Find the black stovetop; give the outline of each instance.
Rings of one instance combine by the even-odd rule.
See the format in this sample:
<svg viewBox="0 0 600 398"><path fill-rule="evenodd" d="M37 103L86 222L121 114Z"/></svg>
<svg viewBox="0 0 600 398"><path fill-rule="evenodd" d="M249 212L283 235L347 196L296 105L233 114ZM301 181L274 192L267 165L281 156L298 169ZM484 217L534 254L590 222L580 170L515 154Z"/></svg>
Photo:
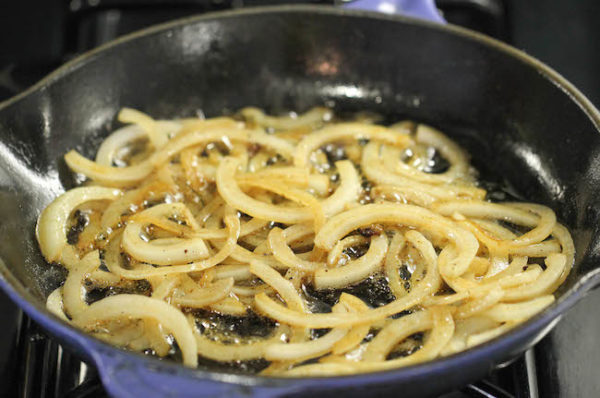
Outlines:
<svg viewBox="0 0 600 398"><path fill-rule="evenodd" d="M154 23L209 10L236 6L284 2L267 0L83 0L41 0L37 2L4 2L0 9L0 101L19 92L74 55L120 35ZM449 21L478 30L513 44L552 66L584 92L596 106L600 106L600 28L596 18L600 13L600 3L596 0L580 0L573 2L558 0L436 0ZM487 397L519 398L552 397L600 397L600 344L596 344L600 331L600 290L595 290L569 312L553 331L534 348L505 368L497 370L483 380L448 393L442 398ZM0 312L3 324L0 330L0 397L51 398L106 397L94 369L85 365L50 339L0 292ZM286 2L331 3L339 0L307 0Z"/></svg>

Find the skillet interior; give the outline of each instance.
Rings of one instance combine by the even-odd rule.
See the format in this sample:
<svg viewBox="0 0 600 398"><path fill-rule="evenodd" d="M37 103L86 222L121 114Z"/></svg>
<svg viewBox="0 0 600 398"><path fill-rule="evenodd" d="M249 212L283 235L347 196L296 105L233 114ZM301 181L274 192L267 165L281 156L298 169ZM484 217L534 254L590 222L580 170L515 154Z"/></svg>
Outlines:
<svg viewBox="0 0 600 398"><path fill-rule="evenodd" d="M551 206L573 234L577 255L576 266L558 295L571 294L579 279L594 269L597 259L600 176L600 144L597 112L569 89L554 81L553 73L520 56L507 56L509 51L489 44L458 29L450 35L447 29L428 24L385 17L365 17L360 14L303 7L287 13L282 6L279 11L231 13L225 18L203 18L162 28L86 57L55 74L33 92L0 106L0 231L3 237L0 254L10 273L40 301L64 276L59 268L46 266L38 250L33 231L38 213L64 188L73 184L61 158L73 146L92 157L101 139L115 126L114 117L123 105L140 109L156 117L190 116L201 109L208 117L254 104L275 113L285 110L304 110L314 105L329 104L342 111L371 110L392 119L409 118L435 125L469 147L475 162L507 180L524 198Z"/></svg>

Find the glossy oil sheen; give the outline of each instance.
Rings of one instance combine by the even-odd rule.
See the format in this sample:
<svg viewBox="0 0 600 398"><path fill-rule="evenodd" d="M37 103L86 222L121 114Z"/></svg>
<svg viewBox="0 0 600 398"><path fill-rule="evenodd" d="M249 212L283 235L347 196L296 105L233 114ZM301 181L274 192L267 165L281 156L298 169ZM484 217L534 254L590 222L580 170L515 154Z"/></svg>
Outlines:
<svg viewBox="0 0 600 398"><path fill-rule="evenodd" d="M321 8L281 7L269 10L233 12L197 18L153 29L75 61L23 96L0 105L0 259L0 284L27 312L66 345L97 364L108 392L120 396L267 396L326 395L335 390L353 396L401 391L404 396L431 395L479 378L497 364L523 351L548 331L557 317L577 300L598 280L598 213L600 209L600 142L598 113L575 89L546 67L505 46L462 30L399 18ZM575 268L558 294L557 303L535 318L499 339L448 358L394 371L348 377L290 380L201 372L114 349L66 326L42 310L44 297L64 276L60 269L44 264L34 239L34 226L41 209L73 182L61 158L68 149L76 148L91 157L101 140L115 126L115 114L124 106L140 109L158 118L193 115L200 109L209 117L253 104L274 112L292 109L301 111L323 103L341 111L372 110L393 120L406 117L439 127L470 150L475 165L503 176L522 197L551 206L573 234L577 252Z"/></svg>

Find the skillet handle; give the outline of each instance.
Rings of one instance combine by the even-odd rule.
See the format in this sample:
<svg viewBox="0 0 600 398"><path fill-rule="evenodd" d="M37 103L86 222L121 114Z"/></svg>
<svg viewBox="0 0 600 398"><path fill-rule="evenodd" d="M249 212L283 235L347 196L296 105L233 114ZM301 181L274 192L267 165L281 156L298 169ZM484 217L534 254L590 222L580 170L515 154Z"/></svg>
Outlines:
<svg viewBox="0 0 600 398"><path fill-rule="evenodd" d="M90 350L93 361L98 371L101 381L109 396L117 398L164 398L168 397L189 398L210 398L214 397L233 398L242 396L249 397L272 398L284 396L294 392L297 386L288 382L274 383L268 386L262 386L256 385L256 381L242 376L234 383L228 382L227 378L233 379L239 376L205 373L196 377L178 367L152 363L142 357L128 355L122 352L99 344ZM240 379L246 379L245 383Z"/></svg>
<svg viewBox="0 0 600 398"><path fill-rule="evenodd" d="M207 382L205 386L190 385L190 379L178 378L176 372L166 373L159 370L143 366L142 361L133 360L121 354L100 348L92 351L93 359L103 385L109 396L117 398L155 398L173 396L184 398L195 397L228 396L222 390L213 388Z"/></svg>
<svg viewBox="0 0 600 398"><path fill-rule="evenodd" d="M395 13L443 24L447 23L446 22L436 7L434 0L356 0L345 3L342 7L350 9L359 9L393 14Z"/></svg>

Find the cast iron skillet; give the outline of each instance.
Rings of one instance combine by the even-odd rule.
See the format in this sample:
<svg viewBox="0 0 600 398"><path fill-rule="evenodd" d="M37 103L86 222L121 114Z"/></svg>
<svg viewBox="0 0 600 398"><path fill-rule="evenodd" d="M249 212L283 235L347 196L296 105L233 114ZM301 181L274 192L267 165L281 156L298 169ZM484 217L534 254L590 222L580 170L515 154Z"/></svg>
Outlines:
<svg viewBox="0 0 600 398"><path fill-rule="evenodd" d="M30 315L61 342L96 365L107 390L115 396L289 396L345 390L347 394L364 396L389 391L403 392L403 396L435 394L481 377L496 365L525 350L547 333L561 315L598 282L600 187L600 115L581 93L548 67L510 47L470 31L403 18L325 8L290 6L229 12L193 18L149 29L109 44L62 67L28 91L0 105L0 234L0 286ZM273 112L292 109L300 111L324 103L343 111L372 110L394 119L409 117L441 128L471 149L475 164L509 181L525 198L551 206L573 233L577 252L575 267L550 308L506 335L471 350L436 361L392 371L346 377L279 379L187 369L179 365L121 351L82 334L48 313L44 307L44 297L65 277L59 268L44 263L34 237L34 227L39 211L72 182L60 157L74 146L91 157L101 140L114 126L115 113L123 106L139 108L156 117L192 116L199 108L208 116L254 104Z"/></svg>

